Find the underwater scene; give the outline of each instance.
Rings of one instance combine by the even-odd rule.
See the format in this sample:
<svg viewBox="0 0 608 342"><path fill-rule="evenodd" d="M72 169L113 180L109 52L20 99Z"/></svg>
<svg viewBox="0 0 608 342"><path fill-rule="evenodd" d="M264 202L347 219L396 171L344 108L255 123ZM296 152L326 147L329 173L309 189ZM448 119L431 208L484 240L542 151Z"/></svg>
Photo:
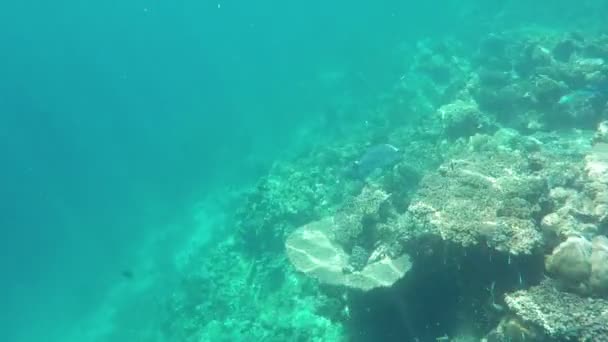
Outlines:
<svg viewBox="0 0 608 342"><path fill-rule="evenodd" d="M539 0L317 1L297 2L220 0L175 2L152 0L42 2L26 0L0 5L0 189L0 267L0 341L15 342L309 342L474 342L511 342L608 341L608 0Z"/></svg>

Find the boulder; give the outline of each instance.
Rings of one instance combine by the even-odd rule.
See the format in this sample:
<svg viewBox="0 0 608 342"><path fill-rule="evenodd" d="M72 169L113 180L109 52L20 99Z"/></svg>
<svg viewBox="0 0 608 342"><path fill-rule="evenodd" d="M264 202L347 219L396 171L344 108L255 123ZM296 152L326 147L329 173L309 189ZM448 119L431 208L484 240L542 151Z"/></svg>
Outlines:
<svg viewBox="0 0 608 342"><path fill-rule="evenodd" d="M597 294L608 294L608 238L604 236L597 236L592 242L592 251L590 259L591 269L591 273L589 281L591 290Z"/></svg>
<svg viewBox="0 0 608 342"><path fill-rule="evenodd" d="M590 259L592 248L591 243L584 238L572 236L563 242L554 249L551 255L546 258L545 264L547 271L566 284L573 286L577 286L587 281L591 273L591 266Z"/></svg>

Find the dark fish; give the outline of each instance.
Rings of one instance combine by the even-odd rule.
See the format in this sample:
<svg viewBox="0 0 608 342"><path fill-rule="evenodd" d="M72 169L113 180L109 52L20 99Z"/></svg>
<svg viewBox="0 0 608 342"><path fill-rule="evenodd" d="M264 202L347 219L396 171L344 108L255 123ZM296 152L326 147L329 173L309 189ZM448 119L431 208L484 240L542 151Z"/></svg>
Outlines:
<svg viewBox="0 0 608 342"><path fill-rule="evenodd" d="M359 160L355 162L355 169L357 176L364 178L368 176L377 169L383 169L393 165L401 159L401 155L399 149L392 145L388 144L378 144L380 145L375 145L369 148L363 156Z"/></svg>
<svg viewBox="0 0 608 342"><path fill-rule="evenodd" d="M130 270L124 270L121 272L121 276L122 276L126 279L132 279L134 276L133 272Z"/></svg>

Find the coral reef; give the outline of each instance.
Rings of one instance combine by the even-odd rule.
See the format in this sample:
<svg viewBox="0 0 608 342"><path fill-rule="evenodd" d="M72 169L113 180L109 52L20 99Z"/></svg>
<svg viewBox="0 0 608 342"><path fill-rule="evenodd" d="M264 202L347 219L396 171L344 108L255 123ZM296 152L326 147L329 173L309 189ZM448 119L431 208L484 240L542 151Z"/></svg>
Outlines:
<svg viewBox="0 0 608 342"><path fill-rule="evenodd" d="M326 215L343 202L357 186L349 183L344 176L345 166L355 159L358 151L352 151L337 148L317 151L308 158L300 160L298 164L284 163L276 163L270 173L259 181L257 185L246 194L244 202L239 208L236 214L237 237L247 250L254 254L271 250L282 252L285 237L297 227L310 221Z"/></svg>
<svg viewBox="0 0 608 342"><path fill-rule="evenodd" d="M552 248L572 235L581 235L589 239L602 232L606 218L606 202L605 198L606 188L601 173L604 163L602 153L603 146L600 142L594 148L586 147L587 153L579 157L586 162L570 163L572 167L560 176L561 180L554 181L549 196L552 202L552 210L543 217L541 224L547 247Z"/></svg>
<svg viewBox="0 0 608 342"><path fill-rule="evenodd" d="M348 127L348 134L320 142L289 160L277 161L268 174L245 194L230 225L234 235L188 262L191 266L179 290L168 302L167 335L176 340L360 341L369 340L466 340L465 335L488 341L608 341L608 128L608 94L603 90L608 81L608 39L604 36L585 36L528 29L489 34L473 49L453 40L420 41L395 85L379 96L377 104L365 109L367 118ZM381 330L371 325L386 320Z"/></svg>
<svg viewBox="0 0 608 342"><path fill-rule="evenodd" d="M227 241L217 246L208 252L192 257L188 264L195 269L187 269L186 276L166 304L168 312L164 328L165 335L172 341L215 341L270 340L341 341L344 335L342 328L332 322L332 318L339 317L343 306L339 300L330 299L324 296L310 295L318 292L313 285L301 280L287 268L283 259L267 255L254 260L249 259L235 249L234 242Z"/></svg>
<svg viewBox="0 0 608 342"><path fill-rule="evenodd" d="M608 301L601 299L590 299L559 291L552 282L546 281L541 284L527 289L505 295L505 301L509 308L531 329L538 329L548 338L553 340L602 341L608 341ZM543 341L542 335L533 340Z"/></svg>
<svg viewBox="0 0 608 342"><path fill-rule="evenodd" d="M370 216L378 212L380 204L388 197L381 191L364 188L362 193L351 203L333 217L326 218L320 221L310 223L292 232L287 239L285 244L288 257L292 264L299 270L317 279L323 283L335 285L341 285L366 291L378 287L389 287L403 276L409 269L411 265L407 254L394 257L381 254L376 250L365 260L361 260L361 255L367 255L364 248L358 246L352 247L353 254L348 254L344 247L349 245L353 239L358 239L363 232L364 221Z"/></svg>
<svg viewBox="0 0 608 342"><path fill-rule="evenodd" d="M589 282L591 292L601 295L605 295L608 294L608 238L604 236L598 236L593 240L592 253L589 261L591 265L591 272Z"/></svg>
<svg viewBox="0 0 608 342"><path fill-rule="evenodd" d="M590 152L585 159L586 183L586 193L590 199L591 204L590 213L592 220L596 225L598 231L606 233L606 227L608 224L608 144L599 142L595 144Z"/></svg>
<svg viewBox="0 0 608 342"><path fill-rule="evenodd" d="M595 143L608 143L608 121L603 121L598 124L598 128L595 135L594 134L593 141Z"/></svg>
<svg viewBox="0 0 608 342"><path fill-rule="evenodd" d="M590 260L592 248L591 243L584 238L580 237L569 237L566 241L557 246L552 253L546 260L546 267L547 271L553 274L565 283L571 286L576 287L587 281L591 274L591 264Z"/></svg>
<svg viewBox="0 0 608 342"><path fill-rule="evenodd" d="M606 100L606 94L597 90L602 88L608 78L608 66L605 62L606 57L603 38L589 39L585 40L561 33L541 32L532 35L529 31L491 34L481 43L476 58L475 70L468 83L468 94L474 98L482 110L492 115L500 122L522 130L533 130L570 127L592 128L602 116Z"/></svg>
<svg viewBox="0 0 608 342"><path fill-rule="evenodd" d="M551 255L547 257L546 264L547 271L560 281L562 285L579 293L584 294L602 295L607 294L608 286L608 238L600 235L594 238L591 242L582 237L570 237L555 248Z"/></svg>
<svg viewBox="0 0 608 342"><path fill-rule="evenodd" d="M489 118L480 111L476 103L471 98L468 101L458 100L443 106L438 109L437 114L443 127L444 134L451 138L468 137L480 132L486 131L490 125Z"/></svg>
<svg viewBox="0 0 608 342"><path fill-rule="evenodd" d="M419 189L411 203L408 212L414 225L424 227L431 233L464 247L475 245L482 242L497 250L515 255L532 253L542 245L542 236L534 221L541 209L541 200L548 190L542 178L534 173L526 156L519 151L496 150L450 159L440 166L437 172L429 173L422 181Z"/></svg>
<svg viewBox="0 0 608 342"><path fill-rule="evenodd" d="M351 200L347 201L343 208L335 214L335 218L336 226L332 233L335 239L344 246L350 249L353 245L366 245L373 244L374 241L369 241L369 231L376 221L380 220L380 208L384 202L388 199L389 195L381 189L367 186L363 188L360 194Z"/></svg>
<svg viewBox="0 0 608 342"><path fill-rule="evenodd" d="M519 318L516 316L507 316L501 320L497 327L488 334L482 341L487 342L515 342L536 341L542 338L543 334L533 327L529 326Z"/></svg>

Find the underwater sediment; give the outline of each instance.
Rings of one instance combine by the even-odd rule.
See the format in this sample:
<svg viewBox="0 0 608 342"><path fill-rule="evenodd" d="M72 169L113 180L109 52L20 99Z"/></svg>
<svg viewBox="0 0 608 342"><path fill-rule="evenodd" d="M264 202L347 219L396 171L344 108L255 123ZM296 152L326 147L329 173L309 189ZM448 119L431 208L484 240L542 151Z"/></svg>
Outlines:
<svg viewBox="0 0 608 342"><path fill-rule="evenodd" d="M353 123L349 134L318 145L293 160L277 161L269 173L243 196L231 222L231 234L187 260L189 270L167 304L166 336L178 341L608 341L608 72L608 36L523 30L489 34L470 52L451 40L424 45L403 77L382 96L374 115L367 123ZM408 124L391 125L394 116L415 113L417 118Z"/></svg>

